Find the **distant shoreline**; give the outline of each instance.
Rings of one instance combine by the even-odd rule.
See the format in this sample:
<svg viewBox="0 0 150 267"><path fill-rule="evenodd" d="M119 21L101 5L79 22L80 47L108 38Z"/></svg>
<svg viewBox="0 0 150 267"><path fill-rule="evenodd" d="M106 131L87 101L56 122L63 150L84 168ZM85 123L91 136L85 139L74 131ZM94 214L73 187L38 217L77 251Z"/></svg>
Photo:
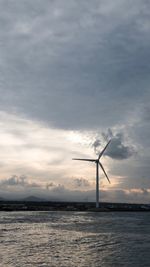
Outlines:
<svg viewBox="0 0 150 267"><path fill-rule="evenodd" d="M70 202L40 201L0 201L0 211L51 211L86 211L101 212L122 211L135 212L140 211L150 211L150 205L148 204L140 204L120 203L100 203L100 208L96 209L95 207L95 203L93 202Z"/></svg>

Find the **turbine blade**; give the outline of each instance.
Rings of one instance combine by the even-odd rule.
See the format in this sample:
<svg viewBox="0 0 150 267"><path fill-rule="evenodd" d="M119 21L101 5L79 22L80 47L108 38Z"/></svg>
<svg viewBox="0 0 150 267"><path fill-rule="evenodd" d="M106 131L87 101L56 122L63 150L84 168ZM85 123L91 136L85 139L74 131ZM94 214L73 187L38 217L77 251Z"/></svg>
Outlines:
<svg viewBox="0 0 150 267"><path fill-rule="evenodd" d="M104 148L100 153L98 159L99 160L103 154L107 147L111 141L110 139L109 141Z"/></svg>
<svg viewBox="0 0 150 267"><path fill-rule="evenodd" d="M100 161L99 164L105 175L109 183L111 183L105 170L102 164L101 163Z"/></svg>
<svg viewBox="0 0 150 267"><path fill-rule="evenodd" d="M71 159L73 160L86 161L95 162L97 160L95 159L87 159L75 158Z"/></svg>

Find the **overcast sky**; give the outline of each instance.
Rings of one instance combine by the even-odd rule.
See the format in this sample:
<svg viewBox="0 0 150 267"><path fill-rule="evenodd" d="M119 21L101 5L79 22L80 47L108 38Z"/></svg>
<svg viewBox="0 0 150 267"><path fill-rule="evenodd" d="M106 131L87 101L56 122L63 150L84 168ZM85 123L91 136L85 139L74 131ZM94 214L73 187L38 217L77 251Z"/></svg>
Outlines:
<svg viewBox="0 0 150 267"><path fill-rule="evenodd" d="M146 0L81 0L0 0L0 127L0 197L7 197L11 198L34 195L51 199L95 201L95 166L90 163L71 161L75 157L96 157L108 140L112 140L102 160L111 181L110 186L101 172L101 192L100 197L102 201L135 202L150 203L150 74L150 2Z"/></svg>

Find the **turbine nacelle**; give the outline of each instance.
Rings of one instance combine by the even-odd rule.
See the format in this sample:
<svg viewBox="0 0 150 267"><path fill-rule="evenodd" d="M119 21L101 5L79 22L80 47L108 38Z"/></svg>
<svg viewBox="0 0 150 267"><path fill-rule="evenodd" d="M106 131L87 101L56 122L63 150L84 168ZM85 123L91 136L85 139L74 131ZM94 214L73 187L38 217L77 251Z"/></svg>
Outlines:
<svg viewBox="0 0 150 267"><path fill-rule="evenodd" d="M100 159L104 153L107 147L111 141L110 139L109 141L104 148L100 153L97 159L93 159L81 158L73 158L72 160L84 161L93 162L99 165L101 168L103 172L109 183L111 183L105 170L101 162L100 163Z"/></svg>

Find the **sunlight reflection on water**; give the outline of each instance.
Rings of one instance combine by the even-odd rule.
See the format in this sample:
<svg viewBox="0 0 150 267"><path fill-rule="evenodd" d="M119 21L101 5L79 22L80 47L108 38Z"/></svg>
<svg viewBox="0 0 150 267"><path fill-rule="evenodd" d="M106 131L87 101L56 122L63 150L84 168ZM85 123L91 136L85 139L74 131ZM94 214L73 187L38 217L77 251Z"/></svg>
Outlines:
<svg viewBox="0 0 150 267"><path fill-rule="evenodd" d="M150 257L149 255L150 248L149 244L150 236L150 213L94 213L72 212L7 212L9 213L0 212L0 249L1 267L18 267L33 266L49 267L58 266L69 267L73 266L83 267L118 266L149 266Z"/></svg>

